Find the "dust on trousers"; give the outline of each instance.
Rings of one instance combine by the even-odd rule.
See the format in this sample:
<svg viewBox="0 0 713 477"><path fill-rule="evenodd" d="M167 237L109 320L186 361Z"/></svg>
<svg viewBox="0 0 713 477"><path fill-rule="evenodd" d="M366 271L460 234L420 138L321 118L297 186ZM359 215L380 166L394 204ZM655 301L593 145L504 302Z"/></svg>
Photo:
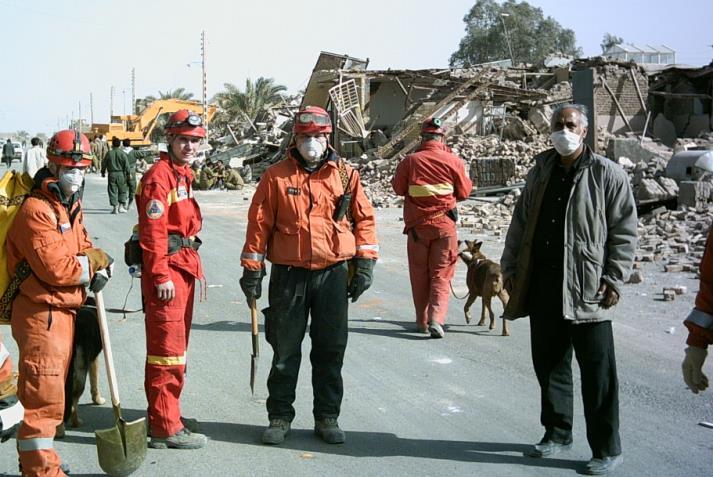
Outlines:
<svg viewBox="0 0 713 477"><path fill-rule="evenodd" d="M410 228L408 232L407 250L409 266L409 273L416 316L416 324L422 328L426 328L429 322L436 322L443 325L447 317L450 288L450 282L454 273L457 257L457 237L454 224L449 218L443 217L451 223L449 227L437 224L420 225Z"/></svg>
<svg viewBox="0 0 713 477"><path fill-rule="evenodd" d="M184 427L181 422L180 397L184 385L186 365L186 355L193 312L195 284L195 278L192 274L170 267L169 275L175 286L176 296L171 302L163 302L157 298L154 283L154 277L148 274L142 275L142 289L144 300L146 318L145 322L147 346L147 358L145 368L145 387L148 403L149 428L152 437L163 438L173 435Z"/></svg>

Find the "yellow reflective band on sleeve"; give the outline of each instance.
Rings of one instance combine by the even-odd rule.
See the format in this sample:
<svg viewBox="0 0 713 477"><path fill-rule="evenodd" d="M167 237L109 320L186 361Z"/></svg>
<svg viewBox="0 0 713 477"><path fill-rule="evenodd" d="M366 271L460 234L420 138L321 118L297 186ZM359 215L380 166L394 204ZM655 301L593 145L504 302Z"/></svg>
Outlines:
<svg viewBox="0 0 713 477"><path fill-rule="evenodd" d="M170 356L166 357L162 356L147 355L147 364L161 366L177 366L186 364L186 358L185 354L181 356Z"/></svg>
<svg viewBox="0 0 713 477"><path fill-rule="evenodd" d="M411 185L409 187L409 196L414 197L426 197L440 195L445 195L450 194L454 192L454 188L452 184L448 183L441 183L439 184Z"/></svg>

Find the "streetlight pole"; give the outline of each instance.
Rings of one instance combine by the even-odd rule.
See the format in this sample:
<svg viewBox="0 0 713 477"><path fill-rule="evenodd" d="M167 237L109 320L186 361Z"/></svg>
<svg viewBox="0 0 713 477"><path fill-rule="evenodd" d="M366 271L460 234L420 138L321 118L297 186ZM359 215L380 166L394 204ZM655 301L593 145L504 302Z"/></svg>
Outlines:
<svg viewBox="0 0 713 477"><path fill-rule="evenodd" d="M207 88L206 65L206 52L205 31L202 31L201 36L201 54L202 76L202 99L203 115L202 113L203 126L206 130L206 138L207 136Z"/></svg>
<svg viewBox="0 0 713 477"><path fill-rule="evenodd" d="M502 23L507 44L512 64L512 66L515 66L515 64L512 50L508 32L504 18L510 16L510 14L506 13L501 13L500 16Z"/></svg>

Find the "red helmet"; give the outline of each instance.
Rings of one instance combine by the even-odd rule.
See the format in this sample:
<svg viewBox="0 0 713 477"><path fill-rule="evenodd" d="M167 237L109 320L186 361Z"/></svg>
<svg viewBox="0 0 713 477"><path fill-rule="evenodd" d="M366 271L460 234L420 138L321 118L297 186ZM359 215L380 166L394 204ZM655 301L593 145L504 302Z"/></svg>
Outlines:
<svg viewBox="0 0 713 477"><path fill-rule="evenodd" d="M88 167L91 163L92 158L90 144L88 138L77 130L69 129L57 132L53 135L48 144L47 151L47 156L48 160L62 166L75 167Z"/></svg>
<svg viewBox="0 0 713 477"><path fill-rule="evenodd" d="M296 113L292 132L293 134L328 133L332 133L332 126L329 114L322 107L308 106L306 108Z"/></svg>
<svg viewBox="0 0 713 477"><path fill-rule="evenodd" d="M446 130L441 119L439 118L427 118L423 123L421 129L421 133L437 134L444 135L446 134Z"/></svg>
<svg viewBox="0 0 713 477"><path fill-rule="evenodd" d="M170 116L164 129L166 134L176 136L180 135L197 137L202 138L206 138L206 133L201 116L186 109L178 110Z"/></svg>

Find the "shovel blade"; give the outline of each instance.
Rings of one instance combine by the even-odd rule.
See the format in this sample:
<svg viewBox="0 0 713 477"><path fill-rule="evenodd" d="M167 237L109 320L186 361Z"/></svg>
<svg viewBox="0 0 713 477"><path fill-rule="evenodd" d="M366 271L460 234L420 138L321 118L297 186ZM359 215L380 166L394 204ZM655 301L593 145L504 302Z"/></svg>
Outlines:
<svg viewBox="0 0 713 477"><path fill-rule="evenodd" d="M102 470L111 477L123 477L128 476L138 469L144 461L147 451L147 434L145 417L128 423L122 419L117 420L115 426L107 429L95 431L99 464Z"/></svg>

